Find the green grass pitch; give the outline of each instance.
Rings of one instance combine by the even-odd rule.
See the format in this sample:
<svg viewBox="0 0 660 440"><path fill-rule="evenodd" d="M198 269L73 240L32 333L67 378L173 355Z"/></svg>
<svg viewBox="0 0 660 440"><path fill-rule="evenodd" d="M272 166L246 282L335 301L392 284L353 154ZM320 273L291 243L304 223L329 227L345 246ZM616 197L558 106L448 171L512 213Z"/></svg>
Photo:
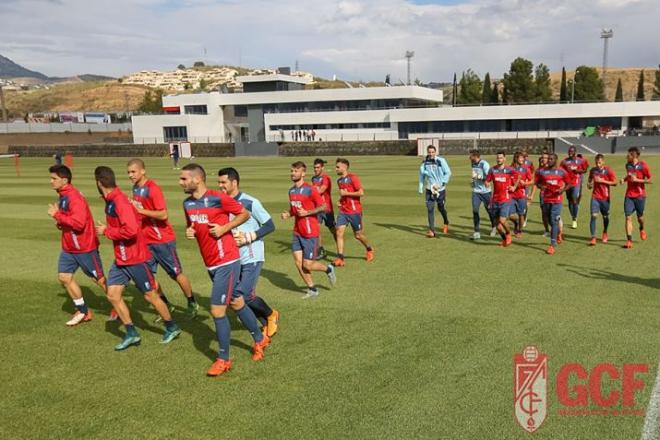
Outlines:
<svg viewBox="0 0 660 440"><path fill-rule="evenodd" d="M167 159L147 158L148 174L164 188L183 266L205 310L195 321L186 320L184 295L161 271L158 278L177 307L176 317L185 333L168 347L158 344L163 327L152 324L154 313L133 286L125 294L143 339L142 346L119 353L112 351L124 329L105 321L110 306L97 288L79 272L77 276L96 319L73 329L63 325L74 308L55 277L60 235L45 211L57 196L49 187L48 159L21 159L21 177L15 177L12 160L0 162L0 310L1 361L0 438L302 438L504 439L529 438L513 418L513 355L532 343L549 356L548 417L534 438L559 439L639 438L643 417L562 417L555 390L556 371L566 362L579 362L590 368L599 363L649 363L645 389L637 394L637 407L647 407L658 363L660 318L660 197L655 184L649 186L647 213L649 240L641 243L635 230L635 248L623 250L623 187L614 188L609 244L588 247L589 193L583 198L577 230L566 229L566 240L552 257L546 255L538 204L531 205L528 233L504 250L489 236L476 243L469 240L472 228L468 160L464 157L448 158L454 174L446 193L451 232L436 239L424 238L426 215L423 199L416 191L419 159L410 157L352 157L352 170L361 177L365 188L365 232L377 251L374 263L367 265L360 245L347 233L347 266L338 270L338 285L330 290L323 274L314 274L322 293L318 300L300 300L304 290L289 253L292 223L279 220L279 213L286 208L290 158L202 158L213 188L218 167L235 165L241 173L243 190L261 199L275 220L277 231L266 239L267 260L257 292L282 313L281 328L262 363L250 361L250 336L231 315L233 371L215 380L204 375L217 350L208 305L210 283L195 243L183 237L182 191ZM125 175L125 159L75 158L74 183L86 194L96 219L102 219L103 205L94 187L93 170L96 165L112 165L124 192L130 187ZM111 262L111 243L103 238L101 248L106 274ZM617 156L608 162L620 176L625 158ZM657 175L660 171L659 157L643 157ZM323 230L326 246L331 237Z"/></svg>

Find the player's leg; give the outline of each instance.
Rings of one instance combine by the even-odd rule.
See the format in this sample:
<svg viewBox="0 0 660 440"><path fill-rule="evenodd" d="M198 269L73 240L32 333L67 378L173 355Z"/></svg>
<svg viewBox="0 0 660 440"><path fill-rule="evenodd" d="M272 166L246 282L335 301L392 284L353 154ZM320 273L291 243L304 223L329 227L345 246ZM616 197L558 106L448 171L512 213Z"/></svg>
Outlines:
<svg viewBox="0 0 660 440"><path fill-rule="evenodd" d="M539 201L542 217L542 221L544 228L544 236L550 237L550 224L547 209L544 208L545 204L543 200L542 191L541 191L539 195Z"/></svg>
<svg viewBox="0 0 660 440"><path fill-rule="evenodd" d="M346 228L348 224L348 220L345 214L339 214L337 221L336 234L337 258L333 261L333 265L338 267L340 266L344 266L344 236Z"/></svg>
<svg viewBox="0 0 660 440"><path fill-rule="evenodd" d="M370 245L366 236L364 233L364 229L361 214L355 214L350 217L352 231L353 229L354 237L365 247L366 253L366 261L369 262L373 261L374 257L374 248Z"/></svg>
<svg viewBox="0 0 660 440"><path fill-rule="evenodd" d="M149 244L148 247L152 257L147 263L154 277L156 276L159 264L161 266L161 257L163 250L164 245L158 244ZM156 282L155 285L158 294L163 302L172 310L174 309L166 295L163 290L161 284ZM155 323L160 321L157 317Z"/></svg>
<svg viewBox="0 0 660 440"><path fill-rule="evenodd" d="M526 217L528 209L527 197L516 200L516 208L518 211L518 235L522 235L523 228L525 227L527 221Z"/></svg>
<svg viewBox="0 0 660 440"><path fill-rule="evenodd" d="M213 284L211 295L211 315L213 318L215 326L216 337L219 346L217 358L207 372L208 376L218 376L230 370L232 365L230 359L230 348L231 328L230 323L226 315L226 310L231 300L231 293L234 282L231 278L232 272L228 266L222 266L208 272Z"/></svg>
<svg viewBox="0 0 660 440"><path fill-rule="evenodd" d="M436 200L439 212L440 212L443 218L443 233L447 234L448 232L449 221L447 212L446 207L446 189L438 193Z"/></svg>
<svg viewBox="0 0 660 440"><path fill-rule="evenodd" d="M314 271L319 272L324 272L328 277L331 286L336 285L336 276L333 264L325 265L315 260L315 256L318 248L318 241L316 237L311 238L300 238L300 242L302 249L302 270L305 272L310 273Z"/></svg>
<svg viewBox="0 0 660 440"><path fill-rule="evenodd" d="M435 236L435 203L434 198L431 191L427 189L425 192L425 201L427 212L427 222L428 226L427 237L431 237L431 238Z"/></svg>
<svg viewBox="0 0 660 440"><path fill-rule="evenodd" d="M73 276L79 265L78 261L73 254L62 251L58 259L58 280L64 288L74 304L76 311L66 325L73 326L85 321L85 317L88 315L89 311L84 301L81 289L79 285L76 281ZM91 313L87 320L91 320Z"/></svg>
<svg viewBox="0 0 660 440"><path fill-rule="evenodd" d="M472 192L472 204L473 226L473 234L472 239L476 240L480 238L480 212L479 212L482 201L479 193Z"/></svg>
<svg viewBox="0 0 660 440"><path fill-rule="evenodd" d="M625 196L624 201L625 227L626 241L624 248L632 248L632 229L633 231L632 215L636 212L634 200Z"/></svg>
<svg viewBox="0 0 660 440"><path fill-rule="evenodd" d="M183 273L182 266L179 259L175 240L159 246L157 259L159 264L166 272L179 286L187 301L187 312L190 317L194 317L198 314L199 307L194 296L189 278Z"/></svg>
<svg viewBox="0 0 660 440"><path fill-rule="evenodd" d="M256 286L263 262L254 262L241 265L239 279L235 287L235 292L243 297L245 302L252 310L262 327L266 328L267 322L267 317L273 312L263 300L257 302Z"/></svg>
<svg viewBox="0 0 660 440"><path fill-rule="evenodd" d="M123 298L123 292L126 286L130 281L130 275L122 268L113 263L110 269L108 276L107 297L113 308L116 312L125 328L126 332L121 342L115 346L115 351L121 351L126 349L133 345L139 345L141 341L139 334L132 321L129 310Z"/></svg>
<svg viewBox="0 0 660 440"><path fill-rule="evenodd" d="M590 230L591 237L589 245L593 246L596 245L596 226L598 215L601 211L601 207L598 200L591 198L591 207ZM604 220L606 218L603 216Z"/></svg>
<svg viewBox="0 0 660 440"><path fill-rule="evenodd" d="M647 234L645 228L645 221L644 214L646 197L635 198L635 207L637 214L638 226L639 224L640 238L642 240L647 240Z"/></svg>
<svg viewBox="0 0 660 440"><path fill-rule="evenodd" d="M609 220L610 203L608 199L607 201L600 201L600 210L603 220L603 233L600 240L604 243L608 243L608 230L610 218Z"/></svg>
<svg viewBox="0 0 660 440"><path fill-rule="evenodd" d="M493 207L492 199L492 195L489 191L488 193L484 193L479 196L481 196L488 214L491 225L491 229L490 236L494 238L497 234L497 230L498 218Z"/></svg>
<svg viewBox="0 0 660 440"><path fill-rule="evenodd" d="M257 320L251 308L246 306L244 299L241 295L233 295L230 305L235 312L243 326L248 330L252 337L254 342L252 349L252 360L257 361L262 360L264 356L264 350L269 345L270 341L269 337L262 333Z"/></svg>
<svg viewBox="0 0 660 440"><path fill-rule="evenodd" d="M320 231L319 236L319 254L316 258L321 259L325 256L325 250L323 246L322 234L321 231ZM317 219L319 226L320 229L324 225L325 221L325 213L321 213L317 214Z"/></svg>
<svg viewBox="0 0 660 440"><path fill-rule="evenodd" d="M551 244L555 248L559 241L559 236L561 233L560 229L561 213L562 203L554 203L552 204L548 204L550 208L548 212L551 229Z"/></svg>

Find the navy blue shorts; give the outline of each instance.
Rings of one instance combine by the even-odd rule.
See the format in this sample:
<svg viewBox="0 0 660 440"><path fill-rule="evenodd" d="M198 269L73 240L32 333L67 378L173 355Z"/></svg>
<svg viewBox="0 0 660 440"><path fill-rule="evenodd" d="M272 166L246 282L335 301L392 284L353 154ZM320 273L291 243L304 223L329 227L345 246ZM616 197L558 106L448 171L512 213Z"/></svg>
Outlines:
<svg viewBox="0 0 660 440"><path fill-rule="evenodd" d="M580 197L581 193L581 184L576 186L569 187L566 191L566 194L569 201L570 202L574 201L573 200L577 201Z"/></svg>
<svg viewBox="0 0 660 440"><path fill-rule="evenodd" d="M292 252L302 252L304 260L315 260L317 256L318 246L318 237L306 238L293 234L292 243Z"/></svg>
<svg viewBox="0 0 660 440"><path fill-rule="evenodd" d="M319 224L322 225L324 224L327 228L333 228L336 226L334 214L333 212L325 212L317 214L317 217Z"/></svg>
<svg viewBox="0 0 660 440"><path fill-rule="evenodd" d="M351 227L354 232L362 231L362 214L348 214L340 213L337 218L337 227L345 226L350 224Z"/></svg>
<svg viewBox="0 0 660 440"><path fill-rule="evenodd" d="M511 212L511 214L525 215L527 210L527 199L525 198L516 198L514 199L513 200L513 204Z"/></svg>
<svg viewBox="0 0 660 440"><path fill-rule="evenodd" d="M131 280L135 283L136 287L144 294L148 293L156 289L157 285L155 281L152 273L148 264L146 262L138 264L122 266L118 266L114 262L110 269L108 279L107 286L118 285L127 286Z"/></svg>
<svg viewBox="0 0 660 440"><path fill-rule="evenodd" d="M592 215L600 213L604 216L609 215L610 205L610 200L600 200L591 198L591 211Z"/></svg>
<svg viewBox="0 0 660 440"><path fill-rule="evenodd" d="M152 255L152 259L148 263L152 272L155 274L157 271L158 265L162 266L168 275L174 280L183 271L178 256L176 248L176 241L171 241L171 242L160 244L149 244L148 247Z"/></svg>
<svg viewBox="0 0 660 440"><path fill-rule="evenodd" d="M241 265L240 274L240 278L235 288L236 292L244 297L246 301L253 300L256 296L256 287L263 264L263 262L255 262Z"/></svg>
<svg viewBox="0 0 660 440"><path fill-rule="evenodd" d="M236 286L240 278L241 267L239 259L237 261L216 268L208 271L210 277L213 283L211 295L211 305L221 306L225 306L229 305L232 299L241 296L236 290Z"/></svg>
<svg viewBox="0 0 660 440"><path fill-rule="evenodd" d="M89 277L98 280L104 278L104 274L101 259L97 250L85 253L71 253L63 251L60 254L58 261L58 273L67 273L74 274L79 267Z"/></svg>
<svg viewBox="0 0 660 440"><path fill-rule="evenodd" d="M624 202L624 212L626 217L631 216L634 212L639 217L643 216L645 207L645 202L646 198L644 197L633 198L625 197Z"/></svg>
<svg viewBox="0 0 660 440"><path fill-rule="evenodd" d="M437 195L433 195L432 191L426 188L425 195L425 199L427 206L431 205L436 204L441 207L444 207L446 200L446 190L439 191Z"/></svg>
<svg viewBox="0 0 660 440"><path fill-rule="evenodd" d="M561 217L562 203L543 203L542 208L543 214L547 216L551 223L559 221Z"/></svg>
<svg viewBox="0 0 660 440"><path fill-rule="evenodd" d="M493 202L491 206L491 210L493 217L508 218L512 210L512 201L506 202Z"/></svg>

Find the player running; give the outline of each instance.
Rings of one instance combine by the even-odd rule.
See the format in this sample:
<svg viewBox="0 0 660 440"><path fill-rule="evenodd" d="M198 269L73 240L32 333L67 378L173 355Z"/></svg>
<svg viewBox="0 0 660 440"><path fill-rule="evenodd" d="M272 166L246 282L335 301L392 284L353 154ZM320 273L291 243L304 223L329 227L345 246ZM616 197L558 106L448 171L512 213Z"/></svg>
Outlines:
<svg viewBox="0 0 660 440"><path fill-rule="evenodd" d="M231 331L230 323L226 315L227 305L233 309L241 322L249 331L254 341L251 358L255 361L263 360L265 348L270 344L270 339L261 332L256 318L250 307L246 307L243 297L235 288L240 278L241 267L239 251L231 231L248 220L250 214L241 204L223 192L208 189L206 185L206 172L199 164L191 163L182 167L178 183L189 197L184 200L183 205L187 224L186 238L192 240L196 239L205 265L213 284L210 303L219 347L218 357L207 372L207 376L218 376L230 370L232 365L229 355Z"/></svg>
<svg viewBox="0 0 660 440"><path fill-rule="evenodd" d="M427 148L427 155L420 166L418 191L420 195L425 191L425 196L429 228L427 232L427 237L431 238L435 237L435 219L434 214L436 205L443 218L444 223L443 230L444 235L448 233L449 222L446 207L446 187L451 176L451 171L446 160L444 158L437 156L436 146L430 145Z"/></svg>
<svg viewBox="0 0 660 440"><path fill-rule="evenodd" d="M314 298L318 297L319 293L313 282L312 271L325 272L332 287L336 282L336 273L332 264L326 266L315 260L318 247L319 227L317 214L324 212L326 208L323 199L313 186L305 182L306 166L303 162L298 161L291 164L290 177L293 185L288 192L290 205L289 210L281 213L281 218L285 220L293 217L295 221L292 240L292 254L297 268L308 289L302 299Z"/></svg>
<svg viewBox="0 0 660 440"><path fill-rule="evenodd" d="M627 187L624 200L625 226L627 240L624 247L629 249L633 247L632 240L632 214L636 213L638 221L641 240L647 240L647 234L645 230L644 212L646 199L646 193L645 184L651 184L652 175L647 164L639 159L640 153L638 147L632 147L628 149L627 162L625 166L626 172L626 176L621 179L621 183L627 182Z"/></svg>
<svg viewBox="0 0 660 440"><path fill-rule="evenodd" d="M523 229L526 224L528 193L528 188L532 185L534 181L532 172L533 166L530 168L526 163L524 153L520 152L515 152L512 166L519 179L518 183L512 195L512 207L511 218L514 224L514 233L517 238L521 238Z"/></svg>
<svg viewBox="0 0 660 440"><path fill-rule="evenodd" d="M586 173L589 169L589 164L587 160L576 154L576 148L572 145L568 150L568 156L561 162L560 167L564 169L568 174L568 182L569 187L566 193L569 210L572 220L571 228L576 230L580 199L581 201L582 175Z"/></svg>
<svg viewBox="0 0 660 440"><path fill-rule="evenodd" d="M542 192L542 197L543 203L542 207L543 213L549 221L551 232L551 243L546 253L552 256L555 252L555 248L561 241L561 231L560 226L562 205L563 201L563 192L569 187L568 183L570 178L567 172L562 168L557 167L558 156L553 153L548 156L547 166L538 169L535 179L535 183Z"/></svg>
<svg viewBox="0 0 660 440"><path fill-rule="evenodd" d="M535 174L535 167L533 161L529 159L529 155L527 150L523 148L522 154L524 158L524 162L523 164L529 172L532 177L532 183L525 188L525 192L528 201L532 201L532 193L534 188L533 181L533 177ZM523 223L522 228L527 228L527 215L529 206L527 206L525 212L525 218ZM529 205L529 203L526 204Z"/></svg>
<svg viewBox="0 0 660 440"><path fill-rule="evenodd" d="M590 169L588 180L588 188L592 189L590 231L591 235L590 245L595 246L597 242L596 239L596 222L599 212L602 216L603 220L603 231L601 239L602 243L608 243L608 234L610 203L610 187L617 185L617 180L614 172L609 166L605 165L603 154L597 154L595 157L596 166Z"/></svg>
<svg viewBox="0 0 660 440"><path fill-rule="evenodd" d="M336 243L336 228L333 205L331 195L331 189L332 185L330 177L325 173L324 166L327 162L320 158L314 159L314 175L311 180L312 184L323 198L326 208L325 212L318 213L318 220L320 225L323 224L327 227ZM319 233L319 247L317 259L321 259L325 258L326 254L325 250L322 244L322 234Z"/></svg>
<svg viewBox="0 0 660 440"><path fill-rule="evenodd" d="M256 287L265 259L265 254L263 237L273 232L275 227L271 217L259 200L252 196L240 191L240 177L238 171L231 167L220 169L218 175L218 181L219 189L235 200L241 203L250 214L250 218L245 222L232 231L240 253L240 276L235 289L244 299L262 325L262 331L270 338L277 332L280 313L269 306L261 297L256 295Z"/></svg>
<svg viewBox="0 0 660 440"><path fill-rule="evenodd" d="M482 203L485 208L489 217L491 225L491 231L490 235L494 237L497 233L496 224L496 220L492 213L491 206L491 188L485 184L485 181L490 169L489 163L485 160L481 159L479 150L471 150L469 156L471 164L471 174L472 178L471 182L472 190L472 207L474 231L472 237L473 240L478 240L481 238L480 233L480 207Z"/></svg>
<svg viewBox="0 0 660 440"><path fill-rule="evenodd" d="M531 193L528 198L529 203L533 200L536 191L539 189L539 207L541 211L541 215L542 221L544 228L544 237L550 237L550 231L549 220L546 216L543 207L543 192L533 183ZM536 180L536 178L540 170L546 168L548 163L549 155L545 150L538 160L538 167L534 175L534 183Z"/></svg>
<svg viewBox="0 0 660 440"><path fill-rule="evenodd" d="M131 279L143 294L145 298L155 309L162 318L166 329L160 343L168 344L180 335L181 331L173 319L167 306L157 294L157 284L148 265L151 256L140 228L139 215L124 193L117 187L114 172L109 167L101 166L96 168L94 173L98 190L106 202L105 212L107 225L100 221L96 228L97 234L102 235L113 241L115 260L109 271L107 293L108 298L126 329L126 333L122 341L114 349L121 352L133 345L140 345L141 339L132 321L129 310L121 295Z"/></svg>
<svg viewBox="0 0 660 440"><path fill-rule="evenodd" d="M361 242L366 249L366 262L372 262L374 258L374 251L363 232L361 197L364 196L364 190L357 175L349 173L350 164L348 160L343 158L337 158L336 163L336 172L339 177L337 181L340 192L340 199L338 203L340 210L337 220L337 250L338 256L333 262L333 266L344 266L344 235L347 225L350 224L356 239Z"/></svg>
<svg viewBox="0 0 660 440"><path fill-rule="evenodd" d="M85 303L80 286L74 278L74 274L79 268L106 292L105 278L98 249L99 243L96 233L93 217L87 201L79 190L72 185L72 174L70 169L63 165L54 165L49 168L51 187L58 193L59 199L58 204L48 204L48 215L54 219L57 228L61 230L61 250L58 262L58 280L63 285L74 304L76 310L70 320L66 322L66 326L74 326L92 320L92 313Z"/></svg>
<svg viewBox="0 0 660 440"><path fill-rule="evenodd" d="M485 182L486 186L493 186L493 193L491 201L491 205L492 215L498 219L497 230L502 238L500 246L505 247L509 246L512 241L511 232L509 227L507 221L511 213L512 205L512 194L515 190L519 182L519 178L515 170L511 167L505 165L506 155L504 151L498 151L496 158L496 166L491 167L487 175Z"/></svg>
<svg viewBox="0 0 660 440"><path fill-rule="evenodd" d="M168 220L168 211L163 193L159 185L147 176L144 162L140 159L131 159L126 166L129 179L133 184L133 197L131 201L140 215L142 232L152 257L149 263L151 270L155 274L159 265L165 270L172 280L176 281L187 299L187 312L190 317L194 317L198 314L199 306L194 296L189 278L183 272L177 252L175 232ZM158 291L164 302L170 305L159 284ZM172 312L173 307L169 307Z"/></svg>

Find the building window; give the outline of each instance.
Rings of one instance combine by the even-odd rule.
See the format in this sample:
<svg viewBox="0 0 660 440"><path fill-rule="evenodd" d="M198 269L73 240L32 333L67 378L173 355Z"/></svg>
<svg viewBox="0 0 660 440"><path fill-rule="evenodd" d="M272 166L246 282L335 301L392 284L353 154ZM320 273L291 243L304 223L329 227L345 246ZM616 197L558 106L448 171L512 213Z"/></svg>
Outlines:
<svg viewBox="0 0 660 440"><path fill-rule="evenodd" d="M165 142L178 141L187 141L187 126L176 126L174 127L163 127L164 134L164 138Z"/></svg>
<svg viewBox="0 0 660 440"><path fill-rule="evenodd" d="M247 106L237 105L238 106L234 106L234 116L237 117L247 117Z"/></svg>
<svg viewBox="0 0 660 440"><path fill-rule="evenodd" d="M208 113L207 105L186 105L185 107L184 105L185 114L207 115Z"/></svg>

